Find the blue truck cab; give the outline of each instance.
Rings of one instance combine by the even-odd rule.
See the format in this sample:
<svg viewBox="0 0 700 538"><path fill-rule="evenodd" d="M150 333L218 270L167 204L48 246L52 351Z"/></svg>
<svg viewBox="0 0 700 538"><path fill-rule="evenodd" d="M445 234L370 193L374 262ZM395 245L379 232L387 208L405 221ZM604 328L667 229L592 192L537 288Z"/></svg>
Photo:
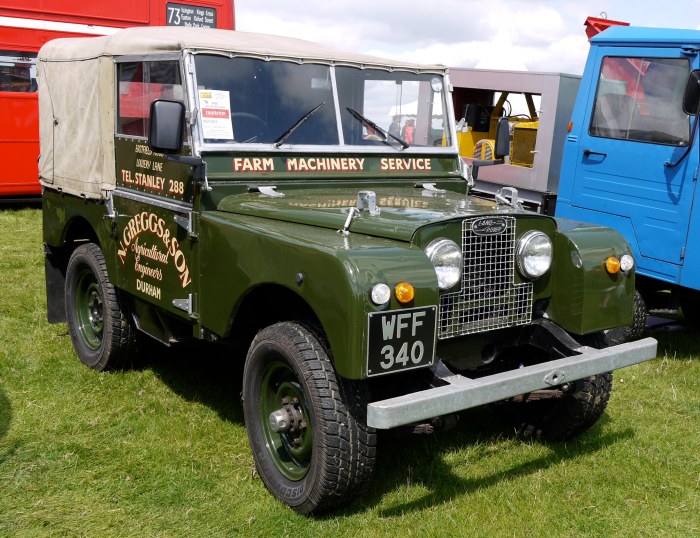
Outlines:
<svg viewBox="0 0 700 538"><path fill-rule="evenodd" d="M700 31L614 26L592 38L590 51L573 111L569 132L565 140L556 212L556 216L613 227L623 234L633 249L636 262L638 301L650 308L675 308L680 305L688 321L700 320L700 195L697 185L700 152L697 125L699 119L697 99L700 64Z"/></svg>

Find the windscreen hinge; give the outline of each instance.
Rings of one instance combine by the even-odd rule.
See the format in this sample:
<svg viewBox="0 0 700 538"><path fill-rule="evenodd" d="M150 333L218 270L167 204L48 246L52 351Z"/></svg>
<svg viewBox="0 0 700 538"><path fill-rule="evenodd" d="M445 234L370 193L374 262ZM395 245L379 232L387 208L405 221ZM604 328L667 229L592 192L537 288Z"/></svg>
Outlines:
<svg viewBox="0 0 700 538"><path fill-rule="evenodd" d="M377 216L380 214L381 210L379 206L377 206L376 193L372 191L359 191L358 193L357 206L357 210L362 211L367 210L371 216Z"/></svg>
<svg viewBox="0 0 700 538"><path fill-rule="evenodd" d="M502 187L496 192L495 197L497 205L505 205L510 206L516 208L522 208L522 205L519 199L517 189L512 187Z"/></svg>

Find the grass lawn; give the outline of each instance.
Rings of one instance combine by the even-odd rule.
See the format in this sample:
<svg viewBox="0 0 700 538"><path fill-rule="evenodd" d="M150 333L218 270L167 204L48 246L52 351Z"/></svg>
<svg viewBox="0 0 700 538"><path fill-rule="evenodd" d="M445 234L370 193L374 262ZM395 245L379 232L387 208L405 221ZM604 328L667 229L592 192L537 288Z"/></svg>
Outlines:
<svg viewBox="0 0 700 538"><path fill-rule="evenodd" d="M649 536L700 536L700 334L689 331L653 333L659 340L659 359L616 372L614 393L603 419L588 433L568 444L546 445L517 438L497 423L488 408L465 412L456 429L425 437L382 435L376 476L363 498L334 514L311 520L298 515L273 499L254 472L240 405L241 358L215 348L184 349L175 354L165 350L138 370L109 374L95 373L77 360L64 324L50 325L46 321L40 210L0 209L0 536L355 536Z"/></svg>

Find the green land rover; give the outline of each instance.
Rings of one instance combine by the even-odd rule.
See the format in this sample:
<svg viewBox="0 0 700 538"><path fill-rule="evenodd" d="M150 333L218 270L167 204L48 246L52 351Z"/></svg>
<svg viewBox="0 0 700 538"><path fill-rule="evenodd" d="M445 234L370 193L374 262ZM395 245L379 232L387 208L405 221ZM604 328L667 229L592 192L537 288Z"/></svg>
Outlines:
<svg viewBox="0 0 700 538"><path fill-rule="evenodd" d="M630 323L633 308L634 261L623 237L607 228L556 219L522 210L512 189L489 201L469 194L476 168L493 162L475 162L473 171L459 159L447 68L439 65L419 65L350 53L299 40L210 29L142 28L123 30L107 37L54 40L41 49L38 60L43 211L48 321L66 322L79 359L96 370L125 368L134 361L147 339L169 346L195 339L233 344L247 349L243 377L243 410L257 472L271 493L300 513L309 514L335 507L357 493L373 474L378 430L399 427L429 432L462 410L491 403L515 426L546 440L566 440L590 428L604 411L612 386L612 370L655 357L657 344L652 338L606 347L605 331ZM496 153L508 144L507 130L501 130Z"/></svg>

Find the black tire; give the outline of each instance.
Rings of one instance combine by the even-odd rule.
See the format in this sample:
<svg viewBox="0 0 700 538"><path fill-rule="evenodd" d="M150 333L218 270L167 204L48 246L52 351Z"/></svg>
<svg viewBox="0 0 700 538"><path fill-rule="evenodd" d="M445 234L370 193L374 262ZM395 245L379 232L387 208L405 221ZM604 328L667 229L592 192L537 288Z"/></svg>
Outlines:
<svg viewBox="0 0 700 538"><path fill-rule="evenodd" d="M116 290L109 280L105 260L100 248L95 243L87 243L76 248L70 258L66 272L65 299L68 329L77 355L84 364L98 371L120 369L126 367L133 358L135 351L135 331L120 301Z"/></svg>
<svg viewBox="0 0 700 538"><path fill-rule="evenodd" d="M612 387L612 373L609 372L580 380L574 383L573 389L559 398L519 402L509 402L504 405L505 409L501 409L501 413L507 413L509 421L515 426L517 431L526 436L549 442L560 442L575 438L590 429L599 420L607 405Z"/></svg>
<svg viewBox="0 0 700 538"><path fill-rule="evenodd" d="M647 309L644 299L637 289L635 290L634 301L634 308L632 324L627 326L612 329L607 332L605 337L607 345L615 345L640 339L643 335L646 327Z"/></svg>
<svg viewBox="0 0 700 538"><path fill-rule="evenodd" d="M606 409L612 389L613 381L612 371L585 378L558 388L564 393L557 398L529 399L525 397L524 401L509 401L496 405L497 413L514 426L516 430L523 435L548 442L560 442L575 438L593 427ZM601 332L579 338L582 344L597 348L607 347Z"/></svg>
<svg viewBox="0 0 700 538"><path fill-rule="evenodd" d="M293 322L282 322L261 330L252 342L246 360L243 379L243 409L252 452L258 472L269 491L277 498L301 514L320 513L350 500L372 476L375 462L376 432L366 426L367 393L364 383L348 381L337 377L321 342L308 328ZM268 419L273 411L285 412L292 427L279 432Z"/></svg>

